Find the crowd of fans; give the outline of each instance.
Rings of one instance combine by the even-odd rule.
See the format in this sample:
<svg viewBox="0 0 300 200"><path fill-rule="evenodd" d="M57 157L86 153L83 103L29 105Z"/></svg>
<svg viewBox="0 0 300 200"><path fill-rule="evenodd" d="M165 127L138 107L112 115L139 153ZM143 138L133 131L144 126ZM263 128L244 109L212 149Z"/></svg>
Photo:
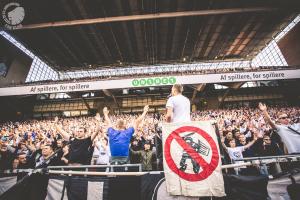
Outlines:
<svg viewBox="0 0 300 200"><path fill-rule="evenodd" d="M109 164L111 157L111 152L109 143L113 136L109 127L124 126L123 128L134 127L130 140L129 163L142 163L143 170L158 170L162 169L162 155L161 126L164 121L164 116L158 113L152 114L146 114L147 110L145 110L143 118L133 115L110 115L108 120L108 111L106 110L103 117L98 114L94 117L61 118L40 120L30 120L18 122L8 122L0 124L0 170L9 169L17 169L43 167L51 165L66 165L70 164L75 155L70 155L70 148L81 153L83 156L79 159L80 164L94 164L98 165ZM240 159L244 157L261 156L270 156L283 154L288 152L281 137L277 134L273 124L269 122L265 115L266 111L266 107L261 104L258 109L244 107L239 109L221 110L223 109L199 111L191 113L192 121L213 120L218 126L220 137L224 148L229 155L229 159L233 160ZM284 120L291 125L299 123L300 107L273 107L268 109L269 116L273 121L280 120ZM69 146L72 137L86 138L88 135L91 139L87 141L81 140L80 145L85 145L84 149L80 148L76 149L76 144ZM60 149L63 151L59 151L53 156L55 152ZM136 120L140 120L138 124ZM49 160L49 162L43 162Z"/></svg>

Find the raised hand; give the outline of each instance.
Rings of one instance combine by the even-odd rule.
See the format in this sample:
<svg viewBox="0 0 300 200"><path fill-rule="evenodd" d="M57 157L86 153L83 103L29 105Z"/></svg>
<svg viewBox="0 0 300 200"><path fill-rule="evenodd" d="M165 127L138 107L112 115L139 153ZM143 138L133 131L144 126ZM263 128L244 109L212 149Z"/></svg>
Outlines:
<svg viewBox="0 0 300 200"><path fill-rule="evenodd" d="M221 136L221 142L224 143L225 141L225 137L223 136Z"/></svg>
<svg viewBox="0 0 300 200"><path fill-rule="evenodd" d="M103 109L103 113L104 115L108 115L109 113L109 109L108 111L107 107L104 107Z"/></svg>
<svg viewBox="0 0 300 200"><path fill-rule="evenodd" d="M101 118L99 113L96 113L95 119L98 121L101 121Z"/></svg>
<svg viewBox="0 0 300 200"><path fill-rule="evenodd" d="M57 123L58 122L58 118L57 115L54 119L54 123Z"/></svg>
<svg viewBox="0 0 300 200"><path fill-rule="evenodd" d="M258 106L258 108L262 111L266 111L267 110L267 106L264 104L260 102Z"/></svg>
<svg viewBox="0 0 300 200"><path fill-rule="evenodd" d="M148 112L149 110L149 105L146 105L143 110L144 112Z"/></svg>
<svg viewBox="0 0 300 200"><path fill-rule="evenodd" d="M258 140L259 136L258 138L258 133L256 133L253 135L253 139L254 141Z"/></svg>

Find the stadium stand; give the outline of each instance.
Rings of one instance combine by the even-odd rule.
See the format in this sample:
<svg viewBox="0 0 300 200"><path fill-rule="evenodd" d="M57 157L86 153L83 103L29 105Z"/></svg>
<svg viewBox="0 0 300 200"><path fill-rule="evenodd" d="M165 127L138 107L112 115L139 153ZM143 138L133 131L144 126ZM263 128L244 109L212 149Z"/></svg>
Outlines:
<svg viewBox="0 0 300 200"><path fill-rule="evenodd" d="M216 1L212 0L160 0L60 1L0 1L0 114L0 200L84 199L95 200L129 199L133 200L174 199L220 199L224 200L257 199L299 199L300 163L300 12L299 1L261 0Z"/></svg>

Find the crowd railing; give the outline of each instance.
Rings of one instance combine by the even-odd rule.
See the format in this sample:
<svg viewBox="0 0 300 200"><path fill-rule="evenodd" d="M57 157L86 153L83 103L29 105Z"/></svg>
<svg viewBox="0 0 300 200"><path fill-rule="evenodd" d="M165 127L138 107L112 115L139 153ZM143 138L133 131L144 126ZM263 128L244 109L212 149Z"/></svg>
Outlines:
<svg viewBox="0 0 300 200"><path fill-rule="evenodd" d="M283 172L283 170L280 164L281 163L298 163L298 167L300 167L300 154L287 154L289 155L270 156L252 157L248 157L241 159L234 160L232 161L233 165L237 163L237 168L241 168L247 166L257 166L261 173L262 174L269 175L271 174L269 168L272 163L273 167L273 171L275 174L279 174ZM238 174L238 172L236 169L236 173Z"/></svg>
<svg viewBox="0 0 300 200"><path fill-rule="evenodd" d="M69 175L83 175L87 176L94 175L105 175L109 176L124 175L141 175L147 173L142 171L142 164L124 164L122 165L92 165L70 166L50 166L46 168L42 169L23 169L5 170L0 173L3 174L8 174L29 173L27 174L36 173L62 174ZM274 156L254 157L250 157L233 161L232 164L221 165L221 167L226 173L228 169L239 169L247 167L255 167L262 173L260 174L270 175L268 166L271 164L275 164L275 169L277 173L283 173L281 167L278 163L298 163L300 168L300 154L291 154L289 155ZM152 171L152 173L160 173L163 171ZM238 170L235 170L235 173L238 174Z"/></svg>

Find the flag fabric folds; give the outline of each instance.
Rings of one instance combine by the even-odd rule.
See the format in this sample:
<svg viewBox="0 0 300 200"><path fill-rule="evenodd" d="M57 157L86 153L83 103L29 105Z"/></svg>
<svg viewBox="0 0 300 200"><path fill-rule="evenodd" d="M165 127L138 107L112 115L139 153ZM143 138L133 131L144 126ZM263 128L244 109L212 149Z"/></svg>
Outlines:
<svg viewBox="0 0 300 200"><path fill-rule="evenodd" d="M164 163L164 168L167 190L169 194L195 197L212 196L220 197L225 196L224 182L221 169L221 157L217 138L213 125L208 121L203 122L170 123L163 124L163 141Z"/></svg>

